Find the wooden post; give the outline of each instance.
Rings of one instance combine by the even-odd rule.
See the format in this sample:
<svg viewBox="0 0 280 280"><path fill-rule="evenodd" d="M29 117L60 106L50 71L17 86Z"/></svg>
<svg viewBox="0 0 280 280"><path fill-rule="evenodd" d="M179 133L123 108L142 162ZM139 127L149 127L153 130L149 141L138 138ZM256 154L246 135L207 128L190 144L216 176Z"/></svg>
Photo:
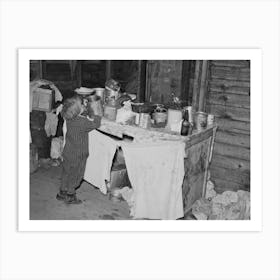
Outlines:
<svg viewBox="0 0 280 280"><path fill-rule="evenodd" d="M181 100L186 100L188 103L190 99L189 97L190 91L189 93L190 85L190 77L191 65L191 61L189 60L183 60L182 62L182 66L181 83Z"/></svg>
<svg viewBox="0 0 280 280"><path fill-rule="evenodd" d="M43 69L42 60L39 60L39 78L42 79L43 77Z"/></svg>
<svg viewBox="0 0 280 280"><path fill-rule="evenodd" d="M147 61L146 66L146 78L145 95L145 102L150 102L151 100L151 63L152 63L151 61Z"/></svg>
<svg viewBox="0 0 280 280"><path fill-rule="evenodd" d="M202 61L198 60L197 60L195 64L195 68L194 83L193 91L192 104L194 111L196 111L198 110L199 94L200 82L201 74L200 76L201 71L201 67Z"/></svg>
<svg viewBox="0 0 280 280"><path fill-rule="evenodd" d="M83 61L79 60L77 62L77 73L76 71L77 75L77 86L80 87L82 86L82 62Z"/></svg>
<svg viewBox="0 0 280 280"><path fill-rule="evenodd" d="M207 78L208 66L208 62L207 60L203 60L202 62L201 77L200 85L199 90L199 96L198 107L198 111L205 111L205 104L207 88Z"/></svg>
<svg viewBox="0 0 280 280"><path fill-rule="evenodd" d="M140 102L145 102L146 86L146 67L147 61L142 60L138 60L138 77L137 75L138 82L137 99Z"/></svg>
<svg viewBox="0 0 280 280"><path fill-rule="evenodd" d="M112 64L111 60L106 60L106 80L110 79L112 74L111 71L112 73L112 68L111 70L112 66Z"/></svg>
<svg viewBox="0 0 280 280"><path fill-rule="evenodd" d="M207 154L206 161L206 170L204 179L203 184L203 188L202 195L203 199L205 197L207 185L209 172L210 165L212 158L213 150L215 141L217 126L213 127L213 134L211 138L210 139L210 146Z"/></svg>

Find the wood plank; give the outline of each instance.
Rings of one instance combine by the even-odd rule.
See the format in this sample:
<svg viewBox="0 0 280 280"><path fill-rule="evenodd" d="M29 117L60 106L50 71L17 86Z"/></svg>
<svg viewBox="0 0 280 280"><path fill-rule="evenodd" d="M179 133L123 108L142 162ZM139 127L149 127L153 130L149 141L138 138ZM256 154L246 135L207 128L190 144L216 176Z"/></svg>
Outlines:
<svg viewBox="0 0 280 280"><path fill-rule="evenodd" d="M195 65L194 79L193 90L192 100L192 104L194 111L196 111L198 110L199 98L199 91L200 83L201 73L202 61L200 60L196 60Z"/></svg>
<svg viewBox="0 0 280 280"><path fill-rule="evenodd" d="M222 93L210 92L208 94L208 98L207 102L212 104L215 105L223 105L223 106L227 105L233 107L250 109L250 97L251 96L247 95L230 94Z"/></svg>
<svg viewBox="0 0 280 280"><path fill-rule="evenodd" d="M211 60L211 65L220 66L239 67L237 68L249 68L250 66L250 61L246 60Z"/></svg>
<svg viewBox="0 0 280 280"><path fill-rule="evenodd" d="M217 193L221 193L225 191L233 191L235 192L239 190L250 191L250 185L244 185L234 182L227 181L222 179L214 178L211 179L215 186L215 190Z"/></svg>
<svg viewBox="0 0 280 280"><path fill-rule="evenodd" d="M112 72L112 61L110 60L106 60L106 75L105 73L106 77L106 80L109 80L111 78Z"/></svg>
<svg viewBox="0 0 280 280"><path fill-rule="evenodd" d="M183 201L184 213L186 213L193 205L196 200L200 199L203 195L203 186L205 175L205 173L200 173L193 176L185 176L185 177L182 189L182 195Z"/></svg>
<svg viewBox="0 0 280 280"><path fill-rule="evenodd" d="M191 70L192 66L192 61L188 60L183 60L182 63L182 73L181 84L182 82L181 89L181 100L185 100L189 101L191 98L190 94L191 96L192 91L190 91L190 87L192 72Z"/></svg>
<svg viewBox="0 0 280 280"><path fill-rule="evenodd" d="M138 102L143 102L147 101L145 99L146 79L146 73L147 61L145 60L138 60L138 76L137 74L138 81L138 85L137 99L140 101Z"/></svg>
<svg viewBox="0 0 280 280"><path fill-rule="evenodd" d="M208 103L206 107L206 111L210 113L215 115L217 117L232 120L248 122L250 121L250 110L246 108L239 108L233 107L226 105L225 106L221 105L216 105L209 103Z"/></svg>
<svg viewBox="0 0 280 280"><path fill-rule="evenodd" d="M221 131L217 130L216 137L216 142L222 143L250 148L250 137L249 135L241 134L233 132L227 131Z"/></svg>
<svg viewBox="0 0 280 280"><path fill-rule="evenodd" d="M250 88L250 82L246 81L240 81L228 80L220 78L213 78L210 80L210 84L213 85L223 86L223 88L237 87L241 87Z"/></svg>
<svg viewBox="0 0 280 280"><path fill-rule="evenodd" d="M216 84L210 81L209 82L208 87L208 91L211 92L221 93L230 94L246 95L250 95L250 88L246 87L235 86L227 87L226 87L222 84Z"/></svg>
<svg viewBox="0 0 280 280"><path fill-rule="evenodd" d="M198 111L204 111L206 102L207 84L208 66L208 62L207 60L203 60L202 62L201 79L200 83L199 96Z"/></svg>
<svg viewBox="0 0 280 280"><path fill-rule="evenodd" d="M222 156L214 153L210 167L215 166L223 167L228 169L245 171L248 170L250 170L250 161L242 159L235 158L231 158L227 156Z"/></svg>
<svg viewBox="0 0 280 280"><path fill-rule="evenodd" d="M226 73L232 73L236 74L241 73L246 74L250 74L250 68L248 67L244 68L236 67L225 65L219 65L211 64L210 62L210 66L211 70L213 70Z"/></svg>
<svg viewBox="0 0 280 280"><path fill-rule="evenodd" d="M211 138L209 138L196 144L190 147L186 151L186 157L184 162L184 166L185 174L182 189L184 206L184 210L187 211L193 204L196 200L202 197L206 184L207 175L208 171L208 164L210 152L211 144Z"/></svg>
<svg viewBox="0 0 280 280"><path fill-rule="evenodd" d="M185 139L186 145L186 149L209 138L213 136L213 135L216 131L216 126L211 126L202 131L198 132L197 131L190 135L186 137L186 141Z"/></svg>
<svg viewBox="0 0 280 280"><path fill-rule="evenodd" d="M219 155L233 158L242 159L249 161L250 161L250 148L237 146L221 143L219 143L216 139L214 146L214 155Z"/></svg>
<svg viewBox="0 0 280 280"><path fill-rule="evenodd" d="M230 71L226 71L223 69L219 69L212 67L210 71L210 75L211 79L221 79L237 81L250 81L250 72L243 72L234 70ZM245 70L247 70L246 68Z"/></svg>
<svg viewBox="0 0 280 280"><path fill-rule="evenodd" d="M246 170L244 171L229 169L221 167L215 166L211 166L210 171L212 179L213 178L222 179L226 179L226 181L233 182L237 183L241 185L250 185L250 170Z"/></svg>
<svg viewBox="0 0 280 280"><path fill-rule="evenodd" d="M238 121L222 118L216 117L216 123L220 131L228 131L233 132L250 135L250 122Z"/></svg>

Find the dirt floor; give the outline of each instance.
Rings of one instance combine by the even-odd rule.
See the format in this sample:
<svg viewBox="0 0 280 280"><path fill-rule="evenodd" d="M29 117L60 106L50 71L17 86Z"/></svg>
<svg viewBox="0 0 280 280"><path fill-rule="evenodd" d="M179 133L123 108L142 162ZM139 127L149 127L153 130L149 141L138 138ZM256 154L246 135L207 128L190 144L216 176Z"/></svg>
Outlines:
<svg viewBox="0 0 280 280"><path fill-rule="evenodd" d="M132 219L129 215L129 209L128 204L124 201L113 202L107 195L103 195L98 189L86 182L83 182L81 186L77 191L77 196L84 201L79 205L66 205L64 202L56 200L56 195L59 189L61 168L60 166L52 167L41 167L34 173L30 175L30 220L95 220L99 219L106 220L119 220Z"/></svg>

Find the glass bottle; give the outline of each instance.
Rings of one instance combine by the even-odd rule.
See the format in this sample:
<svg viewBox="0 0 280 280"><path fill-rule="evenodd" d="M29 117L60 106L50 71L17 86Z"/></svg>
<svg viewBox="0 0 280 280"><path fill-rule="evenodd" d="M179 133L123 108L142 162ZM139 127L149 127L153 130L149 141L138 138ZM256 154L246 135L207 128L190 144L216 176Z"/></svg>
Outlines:
<svg viewBox="0 0 280 280"><path fill-rule="evenodd" d="M191 129L191 125L189 121L188 111L186 110L183 115L183 119L181 129L181 135L183 136L185 136L189 135L190 129Z"/></svg>

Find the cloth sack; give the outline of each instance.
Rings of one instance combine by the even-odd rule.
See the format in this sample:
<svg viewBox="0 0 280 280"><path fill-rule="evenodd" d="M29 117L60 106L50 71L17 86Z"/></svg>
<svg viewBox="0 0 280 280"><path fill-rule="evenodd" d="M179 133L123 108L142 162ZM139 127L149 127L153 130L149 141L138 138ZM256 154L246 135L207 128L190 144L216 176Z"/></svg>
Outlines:
<svg viewBox="0 0 280 280"><path fill-rule="evenodd" d="M52 139L51 146L51 151L50 155L52 159L58 159L62 157L63 147L63 137L56 137Z"/></svg>
<svg viewBox="0 0 280 280"><path fill-rule="evenodd" d="M177 219L184 216L182 194L182 186L184 175L184 154L185 144L181 142L162 141L160 142L144 144L126 143L122 144L122 148L130 181L134 192L134 202L132 211L134 218L163 219Z"/></svg>
<svg viewBox="0 0 280 280"><path fill-rule="evenodd" d="M47 137L54 136L56 135L58 120L58 116L55 114L51 112L50 113L46 112L46 117L45 126L44 126L47 136Z"/></svg>

